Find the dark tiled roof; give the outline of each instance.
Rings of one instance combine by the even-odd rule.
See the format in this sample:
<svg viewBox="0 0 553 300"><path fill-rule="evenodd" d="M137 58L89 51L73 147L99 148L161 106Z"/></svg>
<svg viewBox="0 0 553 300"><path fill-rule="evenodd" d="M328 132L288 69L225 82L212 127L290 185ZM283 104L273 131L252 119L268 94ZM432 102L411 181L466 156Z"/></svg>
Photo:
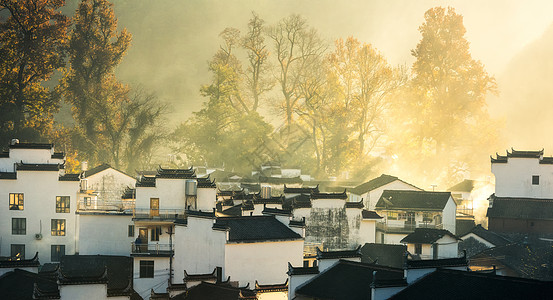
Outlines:
<svg viewBox="0 0 553 300"><path fill-rule="evenodd" d="M383 244L371 243L367 243L361 248L362 258L362 262L369 263L374 263L380 265L392 267L397 268L403 268L404 264L405 253L407 252L407 245Z"/></svg>
<svg viewBox="0 0 553 300"><path fill-rule="evenodd" d="M389 299L420 299L424 294L424 299L534 299L549 299L553 291L553 284L550 282L543 282L535 280L527 280L518 278L473 272L462 271L446 269L439 269L420 279L393 296Z"/></svg>
<svg viewBox="0 0 553 300"><path fill-rule="evenodd" d="M268 198L262 198L260 194L254 194L252 199L254 204L282 204L284 201L284 196L276 196Z"/></svg>
<svg viewBox="0 0 553 300"><path fill-rule="evenodd" d="M156 178L161 178L182 179L195 179L196 177L195 172L193 168L185 169L165 169L161 167L159 167L157 171Z"/></svg>
<svg viewBox="0 0 553 300"><path fill-rule="evenodd" d="M108 296L129 295L133 293L132 285L133 267L133 258L124 256L90 255L66 255L61 258L60 267L60 271L63 275L62 282L65 284L78 284L82 282L87 282L87 280L100 280L105 270L106 276L108 292Z"/></svg>
<svg viewBox="0 0 553 300"><path fill-rule="evenodd" d="M215 212L213 211L200 211L190 210L186 210L186 214L189 216L192 216L202 218L211 218L211 219L215 218Z"/></svg>
<svg viewBox="0 0 553 300"><path fill-rule="evenodd" d="M16 170L19 171L59 171L59 170L64 168L62 164L35 164L17 163L16 166Z"/></svg>
<svg viewBox="0 0 553 300"><path fill-rule="evenodd" d="M370 264L341 260L339 263L328 269L303 285L296 289L296 294L302 296L319 299L349 300L366 299L371 300L371 284L374 281L386 282L387 286L405 286L406 283L403 277L403 270L386 267ZM377 281L372 277L375 271Z"/></svg>
<svg viewBox="0 0 553 300"><path fill-rule="evenodd" d="M287 274L290 275L302 275L319 274L319 271L318 266L312 267L293 267L289 262L288 265L288 269Z"/></svg>
<svg viewBox="0 0 553 300"><path fill-rule="evenodd" d="M347 199L348 197L348 196L345 190L341 193L312 193L311 195L311 199L315 200L316 199Z"/></svg>
<svg viewBox="0 0 553 300"><path fill-rule="evenodd" d="M213 226L226 227L229 229L229 242L250 242L274 240L291 240L302 239L302 237L298 234L279 221L273 216L248 216L246 217L233 217L217 218L216 222Z"/></svg>
<svg viewBox="0 0 553 300"><path fill-rule="evenodd" d="M309 195L302 194L297 196L296 196L286 199L285 204L284 202L283 207L292 208L294 209L299 208L311 208L312 206L311 199Z"/></svg>
<svg viewBox="0 0 553 300"><path fill-rule="evenodd" d="M0 172L0 180L3 179L7 179L12 180L17 179L17 177L16 172Z"/></svg>
<svg viewBox="0 0 553 300"><path fill-rule="evenodd" d="M507 149L507 156L502 156L496 153L496 158L491 157L491 163L507 163L509 158L534 158L539 159L539 162L545 164L549 164L553 163L553 158L543 157L544 150L532 151L522 151L514 150L512 147L510 153Z"/></svg>
<svg viewBox="0 0 553 300"><path fill-rule="evenodd" d="M502 197L496 197L494 193L490 198L491 202L487 212L487 217L496 218L528 219L543 220L553 220L553 199L518 198Z"/></svg>
<svg viewBox="0 0 553 300"><path fill-rule="evenodd" d="M241 216L242 214L242 204L238 204L222 211L223 214L229 216Z"/></svg>
<svg viewBox="0 0 553 300"><path fill-rule="evenodd" d="M437 259L423 260L407 260L406 263L408 269L417 269L432 268L455 267L463 267L468 265L468 262L466 256L462 256L464 257L454 258Z"/></svg>
<svg viewBox="0 0 553 300"><path fill-rule="evenodd" d="M363 200L358 201L360 202L351 202L347 201L345 204L345 207L348 208L355 208L362 209L364 207Z"/></svg>
<svg viewBox="0 0 553 300"><path fill-rule="evenodd" d="M430 244L434 243L438 240L447 235L455 239L459 240L460 239L447 230L443 229L425 228L416 228L414 232L411 233L404 238L399 242L404 243L413 243Z"/></svg>
<svg viewBox="0 0 553 300"><path fill-rule="evenodd" d="M134 199L136 194L136 190L135 188L127 187L123 193L121 198L124 199Z"/></svg>
<svg viewBox="0 0 553 300"><path fill-rule="evenodd" d="M52 160L53 159L64 159L65 157L65 153L63 152L56 152L51 155Z"/></svg>
<svg viewBox="0 0 553 300"><path fill-rule="evenodd" d="M466 179L461 182L449 188L448 191L465 192L470 192L473 190L474 186L474 180L473 180Z"/></svg>
<svg viewBox="0 0 553 300"><path fill-rule="evenodd" d="M136 183L136 187L155 187L156 185L155 177L145 176L141 176L137 182Z"/></svg>
<svg viewBox="0 0 553 300"><path fill-rule="evenodd" d="M451 192L440 192L418 191L385 190L376 205L375 209L406 209L421 210L442 211L451 196Z"/></svg>
<svg viewBox="0 0 553 300"><path fill-rule="evenodd" d="M319 185L318 185L315 187L307 187L295 188L287 187L285 184L284 187L284 193L287 194L305 194L318 193L319 191Z"/></svg>
<svg viewBox="0 0 553 300"><path fill-rule="evenodd" d="M51 143L36 143L18 142L20 143L10 144L9 147L11 149L51 149L55 146Z"/></svg>
<svg viewBox="0 0 553 300"><path fill-rule="evenodd" d="M511 241L503 237L498 234L491 231L489 231L484 228L479 224L480 225L475 226L473 229L463 235L465 235L471 233L475 234L476 235L489 242L495 246L503 246L511 243Z"/></svg>
<svg viewBox="0 0 553 300"><path fill-rule="evenodd" d="M361 195L369 191L371 191L375 189L390 183L396 180L398 180L398 177L382 174L382 175L369 181L355 187L356 188L350 189L350 192L357 195Z"/></svg>
<svg viewBox="0 0 553 300"><path fill-rule="evenodd" d="M296 184L303 183L301 177L284 178L280 177L272 177L260 176L258 181L261 183L265 183L282 184Z"/></svg>
<svg viewBox="0 0 553 300"><path fill-rule="evenodd" d="M10 268L31 267L39 267L40 263L38 259L38 252L36 252L33 258L29 259L17 260L9 258L6 258L0 257L0 268Z"/></svg>
<svg viewBox="0 0 553 300"><path fill-rule="evenodd" d="M306 226L305 222L305 218L301 219L303 220L295 220L293 219L289 221L289 226L294 227L304 227Z"/></svg>
<svg viewBox="0 0 553 300"><path fill-rule="evenodd" d="M265 207L262 212L262 214L271 215L280 215L289 216L291 215L291 211L289 210L274 208L269 208Z"/></svg>
<svg viewBox="0 0 553 300"><path fill-rule="evenodd" d="M356 249L350 250L327 251L321 251L317 246L317 259L334 259L347 258L362 257L361 250L360 252L361 246L358 246Z"/></svg>
<svg viewBox="0 0 553 300"><path fill-rule="evenodd" d="M467 233L473 229L476 225L475 220L471 218L472 219L456 219L456 223L455 230L456 230L455 234L460 237L461 236Z"/></svg>
<svg viewBox="0 0 553 300"><path fill-rule="evenodd" d="M0 158L9 158L9 152L0 152Z"/></svg>
<svg viewBox="0 0 553 300"><path fill-rule="evenodd" d="M362 218L365 219L382 219L382 217L375 212L376 211L362 210Z"/></svg>
<svg viewBox="0 0 553 300"><path fill-rule="evenodd" d="M263 293L272 292L287 292L288 290L288 278L284 283L280 284L269 284L263 285L259 284L257 280L256 279L255 286L255 291L258 292L265 292Z"/></svg>
<svg viewBox="0 0 553 300"><path fill-rule="evenodd" d="M235 300L244 299L244 297L255 299L255 294L253 291L239 288L233 287L227 284L216 284L204 282L192 287L185 293L180 294L171 298L173 300Z"/></svg>
<svg viewBox="0 0 553 300"><path fill-rule="evenodd" d="M34 273L20 269L15 269L0 276L0 294L2 299L35 299L35 288L42 291L42 294L53 296L49 299L59 299L60 296L56 280Z"/></svg>
<svg viewBox="0 0 553 300"><path fill-rule="evenodd" d="M211 181L209 174L207 177L201 178L197 178L197 187L200 188L216 188L215 180Z"/></svg>
<svg viewBox="0 0 553 300"><path fill-rule="evenodd" d="M217 268L214 268L213 272L212 273L202 274L188 274L186 270L184 270L184 282L197 281L207 281L211 280L216 281L217 279Z"/></svg>
<svg viewBox="0 0 553 300"><path fill-rule="evenodd" d="M475 265L486 264L494 264L494 260L516 272L520 277L533 279L546 280L553 280L553 248L549 243L543 242L534 242L530 244L518 243L505 245L487 249L476 255L470 258L471 266Z"/></svg>
<svg viewBox="0 0 553 300"><path fill-rule="evenodd" d="M111 168L112 167L108 164L104 163L104 164L99 165L89 170L85 171L85 177L89 177L107 169Z"/></svg>
<svg viewBox="0 0 553 300"><path fill-rule="evenodd" d="M59 176L59 181L80 181L80 175L82 174L65 174L61 176Z"/></svg>

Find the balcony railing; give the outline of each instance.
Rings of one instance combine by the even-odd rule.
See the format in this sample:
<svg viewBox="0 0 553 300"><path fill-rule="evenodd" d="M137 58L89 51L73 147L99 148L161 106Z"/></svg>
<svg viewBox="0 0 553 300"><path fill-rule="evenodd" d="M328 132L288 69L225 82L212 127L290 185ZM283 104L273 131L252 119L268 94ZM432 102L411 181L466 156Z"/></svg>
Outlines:
<svg viewBox="0 0 553 300"><path fill-rule="evenodd" d="M165 220L167 221L182 220L186 219L185 210L183 209L156 209L158 210L134 208L133 213L133 219L156 220Z"/></svg>
<svg viewBox="0 0 553 300"><path fill-rule="evenodd" d="M135 255L144 255L169 256L173 254L173 245L169 244L149 243L148 244L144 243L139 243L131 242L131 253Z"/></svg>
<svg viewBox="0 0 553 300"><path fill-rule="evenodd" d="M135 200L113 201L103 201L97 200L87 199L85 200L79 201L78 206L78 210L83 211L122 211L129 210L129 211L133 209L135 205Z"/></svg>
<svg viewBox="0 0 553 300"><path fill-rule="evenodd" d="M409 233L413 232L417 228L424 228L443 229L443 224L432 224L421 222L416 223L406 222L402 224L395 223L377 222L376 225L376 229L386 232L405 233Z"/></svg>

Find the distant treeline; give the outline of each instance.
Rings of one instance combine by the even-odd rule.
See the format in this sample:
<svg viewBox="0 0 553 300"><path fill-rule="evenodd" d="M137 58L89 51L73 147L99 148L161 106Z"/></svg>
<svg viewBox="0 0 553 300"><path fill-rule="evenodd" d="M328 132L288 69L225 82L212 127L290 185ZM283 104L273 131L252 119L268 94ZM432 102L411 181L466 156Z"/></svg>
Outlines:
<svg viewBox="0 0 553 300"><path fill-rule="evenodd" d="M112 5L104 0L84 0L70 19L59 12L65 1L0 0L0 8L10 13L0 21L0 142L5 145L13 138L54 141L65 148L70 166L77 167L79 160L93 165L104 161L129 172L166 162L167 155L173 158L170 163L180 166L197 165L224 167L229 171L248 172L266 162L280 162L283 166L298 167L318 177L337 176L347 171L350 176L362 179L382 171L398 172L419 182L449 182L479 171L496 139L495 127L486 110L485 95L496 91L495 79L486 72L483 65L471 57L461 16L452 8L434 7L425 13L425 21L419 28L421 39L411 52L417 61L411 66L391 66L377 49L352 37L337 40L333 45L327 44L302 16L292 15L272 24L267 24L254 12L243 29L225 28L219 36L221 43L207 66L212 80L199 88L205 100L201 109L176 128L163 127L167 108L148 92L119 81L113 73L130 46L131 34L124 29L118 31ZM62 102L70 104L74 125L65 128L53 120ZM56 70L61 71L61 79L55 87L48 88L44 83L52 78Z"/></svg>

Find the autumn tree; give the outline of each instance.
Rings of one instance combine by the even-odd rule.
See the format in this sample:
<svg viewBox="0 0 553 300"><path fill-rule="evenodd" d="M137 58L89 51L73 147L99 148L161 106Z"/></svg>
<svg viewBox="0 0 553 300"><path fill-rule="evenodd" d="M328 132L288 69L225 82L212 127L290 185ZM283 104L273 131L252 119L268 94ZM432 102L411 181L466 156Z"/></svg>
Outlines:
<svg viewBox="0 0 553 300"><path fill-rule="evenodd" d="M474 157L477 152L483 150L491 141L489 133L491 128L485 100L488 93L496 91L495 79L486 72L482 63L472 58L469 48L469 43L465 37L466 30L463 24L463 17L452 8L435 7L425 13L425 21L419 29L423 37L411 54L417 59L412 67L413 77L410 87L402 102L405 112L402 116L403 129L410 137L404 141L409 142L428 156L432 156L435 163L442 158L441 165L452 166L452 158L459 160L456 166L451 169L466 169L467 158ZM451 175L442 174L441 177Z"/></svg>
<svg viewBox="0 0 553 300"><path fill-rule="evenodd" d="M9 138L36 139L51 131L53 123L53 114L57 111L59 98L53 96L52 92L42 84L51 78L54 71L64 66L64 57L62 49L65 45L67 38L67 28L70 22L58 9L64 5L64 0L48 0L44 1L28 0L0 0L0 12L8 18L0 20L0 143L5 144Z"/></svg>
<svg viewBox="0 0 553 300"><path fill-rule="evenodd" d="M137 160L146 160L156 141L161 138L161 133L156 129L157 123L164 113L164 108L158 104L155 98L140 90L132 92L128 86L118 81L114 73L116 67L120 63L130 44L131 35L124 29L117 33L117 23L111 3L104 0L83 0L78 7L74 19L74 27L70 32L68 49L69 57L69 66L62 84L66 100L72 104L73 115L76 122L73 141L82 159L87 159L92 164L103 162L111 163L115 167L131 171Z"/></svg>
<svg viewBox="0 0 553 300"><path fill-rule="evenodd" d="M277 78L280 92L283 98L282 102L279 106L285 117L285 123L289 131L291 127L295 109L302 97L301 93L298 89L305 73L308 69L314 67L315 57L322 57L326 50L326 45L319 36L318 32L313 28L309 27L305 19L298 15L292 15L283 19L273 26L268 29L268 35L273 44L273 52L278 65Z"/></svg>
<svg viewBox="0 0 553 300"><path fill-rule="evenodd" d="M257 111L259 106L262 95L272 89L274 82L271 77L270 70L270 66L268 60L270 53L265 42L265 32L264 21L254 12L252 12L252 17L249 21L248 26L248 31L244 36L242 42L242 46L246 51L248 59L248 66L245 75L245 81L253 102L251 108L252 111Z"/></svg>

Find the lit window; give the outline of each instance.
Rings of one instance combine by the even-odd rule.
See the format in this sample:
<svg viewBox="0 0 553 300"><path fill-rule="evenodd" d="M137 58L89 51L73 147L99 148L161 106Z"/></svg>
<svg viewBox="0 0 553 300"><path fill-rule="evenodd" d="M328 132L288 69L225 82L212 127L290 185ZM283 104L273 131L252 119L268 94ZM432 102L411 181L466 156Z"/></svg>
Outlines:
<svg viewBox="0 0 553 300"><path fill-rule="evenodd" d="M54 236L65 236L65 230L66 220L64 219L52 219L51 222L51 235Z"/></svg>
<svg viewBox="0 0 553 300"><path fill-rule="evenodd" d="M135 228L134 225L128 225L128 237L134 237Z"/></svg>
<svg viewBox="0 0 553 300"><path fill-rule="evenodd" d="M24 208L24 198L23 193L10 193L9 196L9 210L23 210Z"/></svg>
<svg viewBox="0 0 553 300"><path fill-rule="evenodd" d="M142 260L141 262L140 260L140 278L154 278L154 261L146 261Z"/></svg>
<svg viewBox="0 0 553 300"><path fill-rule="evenodd" d="M65 255L65 245L51 245L51 261L54 262L58 262L62 259L60 258Z"/></svg>
<svg viewBox="0 0 553 300"><path fill-rule="evenodd" d="M89 197L84 197L84 202L85 206L90 206L91 204L91 198Z"/></svg>
<svg viewBox="0 0 553 300"><path fill-rule="evenodd" d="M24 218L12 218L12 234L15 235L25 235L26 233L26 219Z"/></svg>
<svg viewBox="0 0 553 300"><path fill-rule="evenodd" d="M532 178L532 185L539 185L539 175L533 175Z"/></svg>
<svg viewBox="0 0 553 300"><path fill-rule="evenodd" d="M21 259L21 260L25 259L25 245L23 244L11 244L11 257L14 258Z"/></svg>
<svg viewBox="0 0 553 300"><path fill-rule="evenodd" d="M70 211L70 197L68 196L57 196L56 199L56 213L69 213Z"/></svg>

